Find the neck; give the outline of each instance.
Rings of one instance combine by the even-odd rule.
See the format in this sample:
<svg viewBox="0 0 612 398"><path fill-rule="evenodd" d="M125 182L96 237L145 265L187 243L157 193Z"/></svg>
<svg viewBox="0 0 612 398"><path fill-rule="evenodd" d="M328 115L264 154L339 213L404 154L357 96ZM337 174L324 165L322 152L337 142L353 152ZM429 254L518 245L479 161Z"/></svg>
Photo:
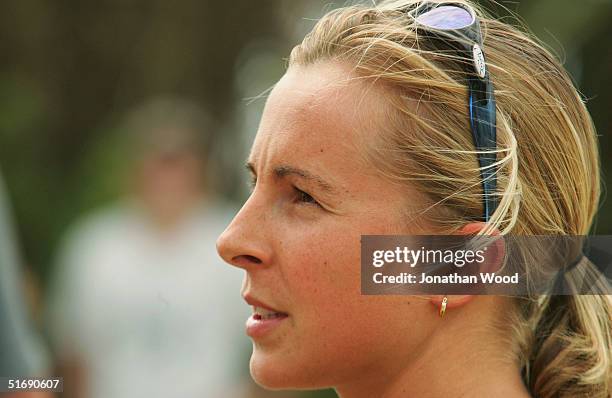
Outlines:
<svg viewBox="0 0 612 398"><path fill-rule="evenodd" d="M485 317L470 316L470 314L455 312L440 320L435 329L424 344L411 352L398 352L396 356L387 360L367 375L363 375L335 389L341 398L363 398L367 397L402 398L412 397L427 398L500 396L512 398L526 398L530 396L522 381L519 367L511 357L512 348L506 339L490 326L482 323Z"/></svg>

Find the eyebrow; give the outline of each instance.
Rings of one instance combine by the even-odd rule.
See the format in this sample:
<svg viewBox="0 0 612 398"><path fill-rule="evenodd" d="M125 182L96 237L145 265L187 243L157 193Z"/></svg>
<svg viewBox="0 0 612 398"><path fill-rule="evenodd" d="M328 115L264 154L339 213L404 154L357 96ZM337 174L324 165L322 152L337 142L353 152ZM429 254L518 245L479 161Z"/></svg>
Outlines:
<svg viewBox="0 0 612 398"><path fill-rule="evenodd" d="M291 175L293 175L314 183L321 189L327 193L334 194L338 191L330 184L324 180L321 176L314 174L306 170L295 167L288 165L281 165L274 168L273 173L278 178L282 178ZM252 162L247 162L245 165L246 169L256 176L255 168Z"/></svg>

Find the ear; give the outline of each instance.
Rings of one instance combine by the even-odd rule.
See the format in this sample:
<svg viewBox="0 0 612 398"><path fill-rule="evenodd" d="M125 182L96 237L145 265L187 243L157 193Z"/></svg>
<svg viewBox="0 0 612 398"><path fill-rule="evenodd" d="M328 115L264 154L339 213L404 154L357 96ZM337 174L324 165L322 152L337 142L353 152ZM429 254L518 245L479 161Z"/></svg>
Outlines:
<svg viewBox="0 0 612 398"><path fill-rule="evenodd" d="M503 263L505 255L505 244L502 236L496 227L489 235L499 237L487 247L487 253L485 257L486 261L481 265L481 272L494 272L500 268ZM446 309L458 308L470 302L475 297L472 295L448 295ZM463 227L456 233L463 235L476 235L487 226L484 222L470 222ZM441 307L444 296L440 295L431 296L430 302L438 309Z"/></svg>
<svg viewBox="0 0 612 398"><path fill-rule="evenodd" d="M488 236L498 237L491 244L487 246L487 252L485 257L486 261L482 265L480 271L483 272L496 272L502 266L506 250L504 239L496 227ZM484 230L487 224L483 222L471 222L462 227L457 233L464 235L475 235L481 231Z"/></svg>

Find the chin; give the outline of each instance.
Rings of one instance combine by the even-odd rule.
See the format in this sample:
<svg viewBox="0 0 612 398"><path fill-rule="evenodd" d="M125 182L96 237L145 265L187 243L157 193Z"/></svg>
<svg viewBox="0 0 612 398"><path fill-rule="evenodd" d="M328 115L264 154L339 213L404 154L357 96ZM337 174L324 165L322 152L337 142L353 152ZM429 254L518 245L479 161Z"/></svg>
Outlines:
<svg viewBox="0 0 612 398"><path fill-rule="evenodd" d="M253 379L259 386L271 390L287 389L292 387L293 372L292 371L291 366L287 367L280 358L274 358L277 356L265 353L262 353L260 349L254 347L254 349L250 361L250 372Z"/></svg>
<svg viewBox="0 0 612 398"><path fill-rule="evenodd" d="M267 353L255 347L250 360L250 372L253 379L258 385L266 389L272 390L306 389L325 388L325 386L319 384L316 377L308 370L308 366L306 366L295 358L286 355Z"/></svg>

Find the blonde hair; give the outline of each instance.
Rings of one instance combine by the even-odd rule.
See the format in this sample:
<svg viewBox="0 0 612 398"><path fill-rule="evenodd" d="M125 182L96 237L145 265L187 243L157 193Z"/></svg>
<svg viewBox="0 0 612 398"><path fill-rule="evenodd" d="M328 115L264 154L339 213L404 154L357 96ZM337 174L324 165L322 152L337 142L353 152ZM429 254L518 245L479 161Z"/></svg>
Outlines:
<svg viewBox="0 0 612 398"><path fill-rule="evenodd" d="M334 10L325 15L291 53L289 65L307 65L322 61L338 61L352 66L355 77L386 88L388 93L383 100L387 106L388 117L374 145L364 149L366 157L386 178L415 187L432 202L423 214L450 232L480 218L483 213L481 177L469 126L465 77L452 53L431 49L405 11L418 1L403 0L383 3L377 6L354 5ZM498 229L502 234L531 235L588 235L598 207L600 193L599 160L595 129L581 97L557 59L533 38L522 30L488 16L471 3L479 16L484 39L484 50L497 101L498 166L497 179L498 206L484 233ZM513 323L513 353L523 372L525 384L536 397L608 397L612 372L612 302L605 295L548 296L513 299L513 309L506 319ZM594 272L594 265L588 261L581 261L582 272ZM567 283L573 283L572 271L566 274Z"/></svg>

